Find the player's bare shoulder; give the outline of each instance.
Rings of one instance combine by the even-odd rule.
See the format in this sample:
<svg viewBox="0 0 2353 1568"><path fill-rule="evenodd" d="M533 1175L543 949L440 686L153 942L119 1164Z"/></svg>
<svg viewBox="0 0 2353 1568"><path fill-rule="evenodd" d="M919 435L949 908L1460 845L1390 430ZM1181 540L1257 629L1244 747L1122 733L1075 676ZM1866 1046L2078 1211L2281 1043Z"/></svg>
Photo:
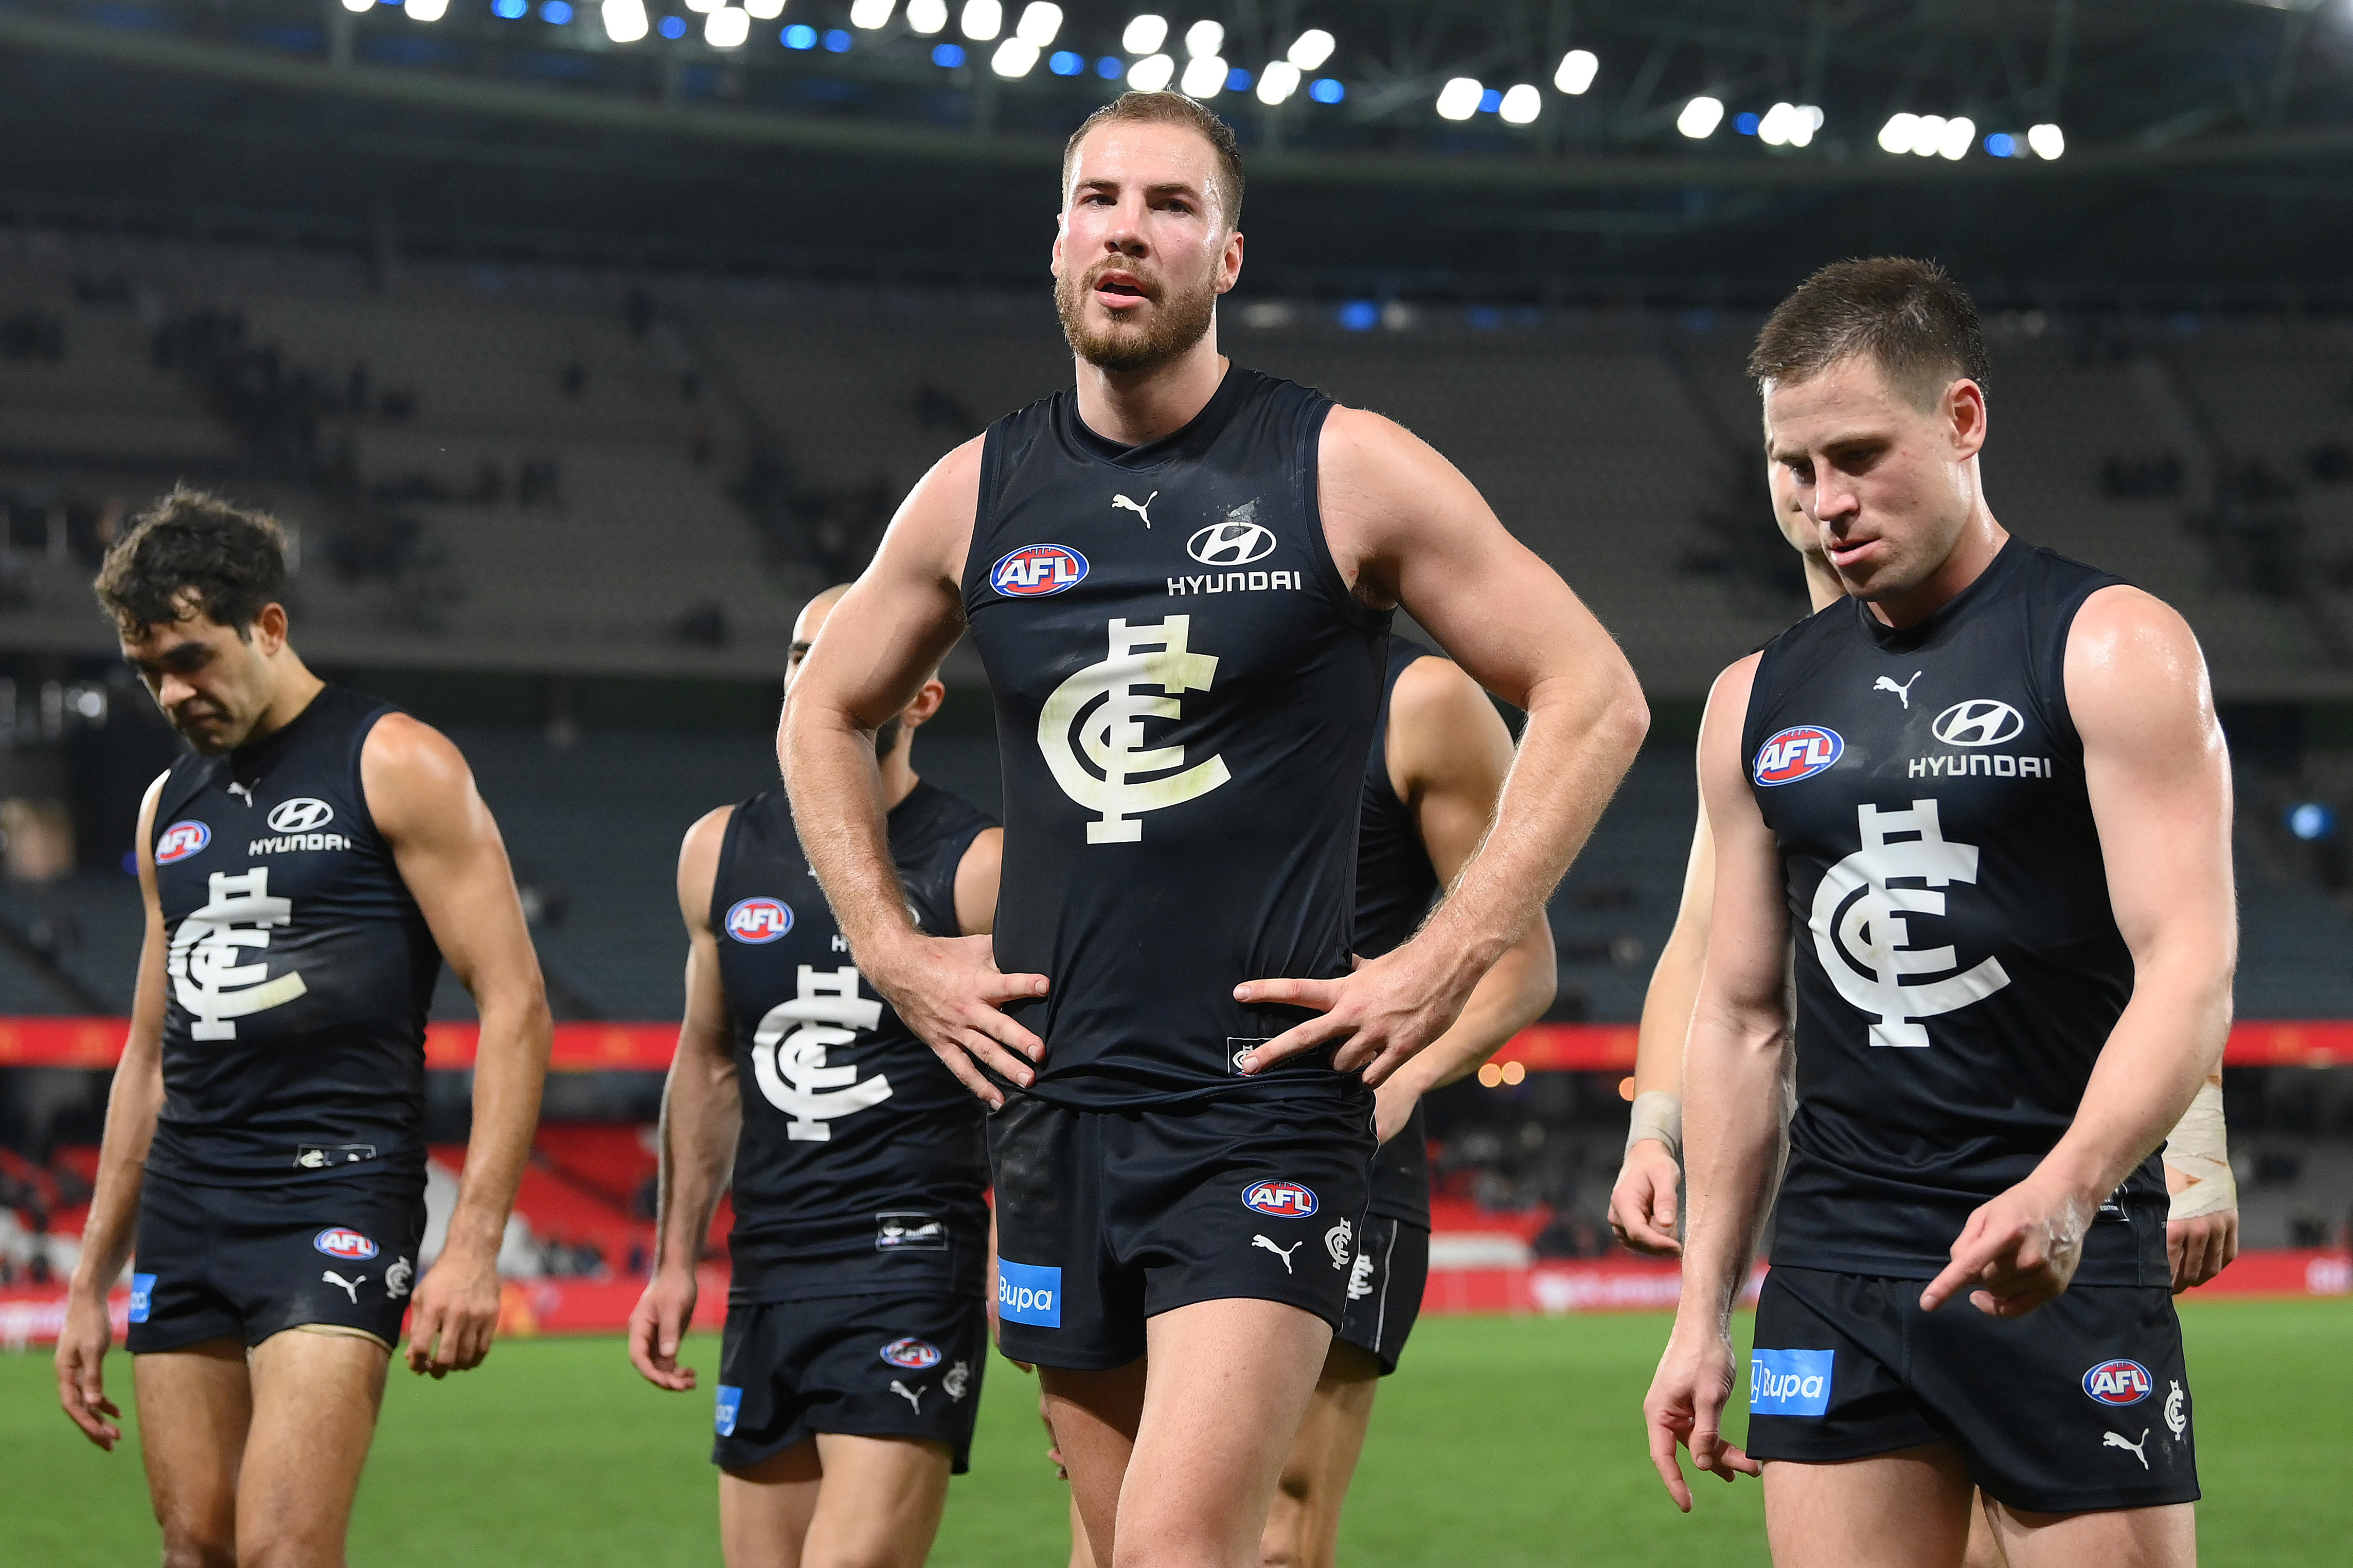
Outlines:
<svg viewBox="0 0 2353 1568"><path fill-rule="evenodd" d="M933 575L959 584L977 516L986 435L974 437L948 451L913 485L888 528L877 552L876 564L896 573Z"/></svg>
<svg viewBox="0 0 2353 1568"><path fill-rule="evenodd" d="M677 876L677 889L682 916L691 934L708 930L710 905L726 832L737 808L732 804L709 810L689 827L681 841Z"/></svg>
<svg viewBox="0 0 2353 1568"><path fill-rule="evenodd" d="M361 772L367 806L379 829L396 842L439 812L470 807L476 800L471 770L456 744L436 729L405 712L386 712L371 726L361 751Z"/></svg>
<svg viewBox="0 0 2353 1568"><path fill-rule="evenodd" d="M2087 595L2070 625L2065 658L2066 690L2072 704L2106 691L2125 700L2142 692L2186 689L2205 689L2205 663L2195 635L2185 617L2170 605L2142 589L2125 584L2111 584Z"/></svg>

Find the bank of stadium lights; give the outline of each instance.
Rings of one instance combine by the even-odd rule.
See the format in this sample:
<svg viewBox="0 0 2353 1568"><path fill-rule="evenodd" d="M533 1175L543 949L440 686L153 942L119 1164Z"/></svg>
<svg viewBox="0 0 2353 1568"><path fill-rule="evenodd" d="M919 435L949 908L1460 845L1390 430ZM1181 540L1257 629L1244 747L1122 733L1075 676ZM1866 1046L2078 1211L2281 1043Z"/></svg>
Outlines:
<svg viewBox="0 0 2353 1568"><path fill-rule="evenodd" d="M1024 78L1038 62L1045 47L1052 42L1062 21L1060 6L1040 0L1034 0L1023 9L1013 36L1002 41L991 58L991 68L997 75L1009 79Z"/></svg>
<svg viewBox="0 0 2353 1568"><path fill-rule="evenodd" d="M895 0L854 0L849 11L849 19L852 26L868 31L877 31L887 26L895 9ZM944 6L941 13L944 21Z"/></svg>
<svg viewBox="0 0 2353 1568"><path fill-rule="evenodd" d="M1894 155L1938 156L1956 161L1965 156L1976 141L1976 123L1967 116L1950 117L1900 112L1890 117L1876 138L1882 150Z"/></svg>
<svg viewBox="0 0 2353 1568"><path fill-rule="evenodd" d="M1582 95L1589 89L1598 74L1599 61L1594 53L1581 48L1569 50L1563 58L1555 74L1554 84L1558 90L1569 96Z"/></svg>
<svg viewBox="0 0 2353 1568"><path fill-rule="evenodd" d="M630 43L644 38L649 33L650 25L643 0L603 0L600 9L601 20L608 37L615 43Z"/></svg>
<svg viewBox="0 0 2353 1568"><path fill-rule="evenodd" d="M723 6L707 13L705 20L704 37L706 44L714 48L733 48L742 46L748 39L751 17L746 11L731 6Z"/></svg>
<svg viewBox="0 0 2353 1568"><path fill-rule="evenodd" d="M1486 89L1479 80L1468 77L1457 77L1446 82L1437 96L1436 111L1442 118L1451 121L1468 121L1479 109Z"/></svg>
<svg viewBox="0 0 2353 1568"><path fill-rule="evenodd" d="M1303 32L1285 53L1284 61L1301 73L1312 72L1325 63L1336 49L1336 40L1330 32L1317 27Z"/></svg>
<svg viewBox="0 0 2353 1568"><path fill-rule="evenodd" d="M1153 53L1134 61L1127 72L1126 82L1131 89L1142 91L1155 91L1166 89L1174 79L1176 68L1173 58L1165 53Z"/></svg>
<svg viewBox="0 0 2353 1568"><path fill-rule="evenodd" d="M1302 79L1302 72L1298 67L1288 59L1279 59L1269 64L1261 74L1257 86L1256 95L1260 101L1271 107L1286 101L1297 89Z"/></svg>
<svg viewBox="0 0 2353 1568"><path fill-rule="evenodd" d="M987 42L997 38L1003 28L1003 10L1000 0L966 0L959 16L959 29L965 37L976 42Z"/></svg>
<svg viewBox="0 0 2353 1568"><path fill-rule="evenodd" d="M1688 100L1675 121L1677 130L1686 138L1702 141L1712 135L1723 120L1725 107L1720 100L1709 95L1699 95Z"/></svg>
<svg viewBox="0 0 2353 1568"><path fill-rule="evenodd" d="M1169 32L1166 18L1155 14L1140 14L1132 18L1124 29L1122 39L1123 49L1131 56L1143 57L1159 54Z"/></svg>
<svg viewBox="0 0 2353 1568"><path fill-rule="evenodd" d="M1504 93L1497 111L1502 119L1508 123L1521 125L1531 123L1540 116L1543 101L1539 90L1532 84L1522 83L1514 86Z"/></svg>
<svg viewBox="0 0 2353 1568"><path fill-rule="evenodd" d="M920 36L933 36L942 31L947 25L949 11L946 0L908 0L905 15L906 22L911 31Z"/></svg>
<svg viewBox="0 0 2353 1568"><path fill-rule="evenodd" d="M1757 122L1754 132L1759 140L1769 145L1804 148L1810 144L1813 135L1825 122L1824 113L1819 107L1792 105L1786 102L1776 102Z"/></svg>

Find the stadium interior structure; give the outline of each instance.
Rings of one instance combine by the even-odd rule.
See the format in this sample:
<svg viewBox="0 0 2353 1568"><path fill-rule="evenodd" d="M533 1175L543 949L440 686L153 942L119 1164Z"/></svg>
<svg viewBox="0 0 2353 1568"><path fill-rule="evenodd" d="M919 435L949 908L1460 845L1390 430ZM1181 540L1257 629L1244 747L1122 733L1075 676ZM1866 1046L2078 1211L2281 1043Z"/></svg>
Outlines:
<svg viewBox="0 0 2353 1568"><path fill-rule="evenodd" d="M2238 773L2242 1019L2353 1020L2353 309L2341 272L2353 26L2319 6L2195 0L1924 7L1863 3L1199 5L1145 49L1129 8L1071 3L1017 72L1027 8L1008 4L991 31L913 5L642 6L648 36L624 41L589 3L0 5L0 1016L113 1018L125 1013L141 925L125 859L137 798L174 742L117 658L87 582L126 516L180 480L272 508L296 530L295 641L322 670L406 704L463 745L507 834L560 1016L585 1025L674 1019L681 948L670 883L679 834L699 813L768 782L783 643L807 594L857 572L903 490L940 452L1069 377L1042 270L1059 138L1162 52L1179 76L1208 58L1251 158L1250 261L1220 329L1236 359L1396 416L1451 456L1621 637L1654 702L1652 742L1550 910L1562 962L1556 1023L1630 1024L1673 912L1694 813L1689 746L1711 676L1804 610L1799 573L1770 524L1744 355L1766 305L1820 260L1900 245L1937 254L1980 295L1993 336L1991 500L2016 533L2122 572L2183 609L2211 660ZM1434 1106L1444 1226L1465 1265L1597 1254L1625 1121L1619 1072L1532 1070L1450 1089ZM561 1073L509 1261L518 1272L624 1276L644 1258L655 1073ZM2345 1247L2353 1209L2353 1067L2246 1067L2227 1086L2250 1247ZM0 1067L0 1282L59 1272L86 1191L106 1080L86 1067ZM997 794L989 702L961 649L918 768L985 805ZM466 1084L435 1074L436 1139L462 1140ZM1331 44L1275 102L1268 88L1310 27ZM744 16L748 42L716 44L720 15ZM446 982L436 1016L470 1016Z"/></svg>

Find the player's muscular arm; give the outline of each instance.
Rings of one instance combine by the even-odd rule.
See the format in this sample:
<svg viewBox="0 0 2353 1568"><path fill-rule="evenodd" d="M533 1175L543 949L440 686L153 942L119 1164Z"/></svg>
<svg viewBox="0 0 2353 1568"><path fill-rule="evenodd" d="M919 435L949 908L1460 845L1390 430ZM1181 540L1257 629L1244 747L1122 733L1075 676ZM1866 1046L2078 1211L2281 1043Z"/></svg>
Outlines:
<svg viewBox="0 0 2353 1568"><path fill-rule="evenodd" d="M676 889L689 941L683 1015L677 1048L666 1081L660 1124L655 1269L628 1326L631 1362L650 1383L676 1392L693 1389L696 1373L677 1363L679 1346L692 1320L698 1295L696 1270L716 1205L730 1179L742 1125L742 1105L730 1025L709 912L721 850L733 807L711 811L690 829L681 846Z"/></svg>
<svg viewBox="0 0 2353 1568"><path fill-rule="evenodd" d="M1619 1239L1633 1250L1657 1256L1679 1256L1682 1245L1675 1238L1677 1190L1681 1176L1681 1113L1684 1051L1706 952L1715 875L1714 842L1704 806L1699 812L1677 915L1649 985L1639 1026L1634 1079L1633 1126L1609 1207L1610 1223Z"/></svg>
<svg viewBox="0 0 2353 1568"><path fill-rule="evenodd" d="M2237 935L2230 839L2232 795L2226 752L2201 655L2188 626L2174 610L2137 589L2112 585L2087 599L2070 629L2064 669L2067 703L2083 742L2086 782L2117 924L2135 960L2134 993L2102 1051L2070 1130L2027 1180L1978 1210L1953 1246L1953 1262L1922 1297L1931 1309L1968 1284L1978 1310L2007 1318L2029 1312L2065 1289L2080 1259L2084 1236L2099 1206L2177 1122L2220 1061L2230 1022Z"/></svg>
<svg viewBox="0 0 2353 1568"><path fill-rule="evenodd" d="M1401 673L1391 699L1388 747L1392 784L1413 813L1419 834L1442 886L1451 881L1476 849L1491 820L1514 754L1509 731L1482 690L1461 668L1443 659L1421 658ZM1420 1095L1464 1077L1550 1005L1556 988L1556 964L1549 925L1540 918L1478 983L1454 1025L1380 1085L1376 1113L1384 1142L1404 1126Z"/></svg>
<svg viewBox="0 0 2353 1568"><path fill-rule="evenodd" d="M362 751L363 784L368 809L447 963L474 998L480 1018L471 1127L464 1173L443 1252L415 1290L407 1358L412 1370L438 1377L478 1365L488 1352L498 1316L500 1288L495 1263L533 1135L552 1040L552 1025L542 978L498 828L457 748L438 731L406 715L391 714L375 725Z"/></svg>
<svg viewBox="0 0 2353 1568"><path fill-rule="evenodd" d="M1325 1010L1254 1053L1258 1067L1333 1039L1342 1042L1334 1065L1376 1084L1451 1024L1477 980L1525 934L1594 826L1640 745L1649 715L1631 670L1618 646L1554 571L1507 532L1471 483L1432 448L1390 421L1359 410L1333 409L1319 444L1319 498L1327 541L1343 574L1366 603L1403 605L1477 682L1529 715L1489 832L1415 939L1342 980L1255 982L1238 990L1239 1000L1293 1003Z"/></svg>
<svg viewBox="0 0 2353 1568"><path fill-rule="evenodd" d="M797 675L779 728L779 754L803 847L863 974L971 1091L994 1106L1003 1097L975 1065L976 1059L1018 1085L1031 1083L1043 1044L998 1009L1005 1000L1044 994L1045 976L998 973L987 938L927 939L914 928L888 852L873 740L877 729L911 701L964 630L960 582L976 511L982 443L977 437L953 451L917 484L893 520L867 571L836 605Z"/></svg>
<svg viewBox="0 0 2353 1568"><path fill-rule="evenodd" d="M143 1167L164 1097L160 1047L164 1021L167 942L152 856L153 817L164 777L157 778L146 794L139 812L136 842L145 924L129 1034L110 1090L99 1168L55 1358L60 1402L67 1415L98 1447L110 1451L121 1436L118 1407L103 1394L102 1363L112 1342L106 1298L132 1252Z"/></svg>
<svg viewBox="0 0 2353 1568"><path fill-rule="evenodd" d="M1748 1268L1769 1201L1789 1031L1783 973L1789 932L1778 848L1750 793L1741 760L1741 733L1758 657L1752 656L1725 672L1711 694L1701 742L1702 797L1714 836L1716 860L1708 947L1683 1066L1689 1210L1682 1294L1673 1330L1645 1405L1651 1458L1672 1498L1687 1510L1691 1498L1673 1455L1678 1440L1688 1446L1697 1465L1730 1479L1732 1472L1757 1473L1756 1464L1721 1436L1720 1421L1736 1365L1728 1331L1732 1306Z"/></svg>

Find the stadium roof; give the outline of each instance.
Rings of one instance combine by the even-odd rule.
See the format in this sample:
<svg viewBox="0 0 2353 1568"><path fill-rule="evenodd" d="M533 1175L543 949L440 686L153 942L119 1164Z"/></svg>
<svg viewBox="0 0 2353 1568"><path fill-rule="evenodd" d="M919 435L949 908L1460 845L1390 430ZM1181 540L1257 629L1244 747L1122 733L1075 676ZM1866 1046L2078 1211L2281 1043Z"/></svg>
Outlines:
<svg viewBox="0 0 2353 1568"><path fill-rule="evenodd" d="M367 243L996 281L1035 276L1052 196L1041 186L1071 125L1133 79L1184 85L1233 119L1251 155L1253 269L1285 290L1514 298L1601 294L1736 301L1768 297L1827 256L1891 247L1936 251L1979 287L2039 300L2353 301L2342 266L2353 146L2353 7L2332 0L1393 0L1352 4L1230 0L1166 8L1139 28L1139 5L976 0L111 0L105 5L0 0L0 127L15 155L0 184L0 213L34 220L271 233L311 242Z"/></svg>

